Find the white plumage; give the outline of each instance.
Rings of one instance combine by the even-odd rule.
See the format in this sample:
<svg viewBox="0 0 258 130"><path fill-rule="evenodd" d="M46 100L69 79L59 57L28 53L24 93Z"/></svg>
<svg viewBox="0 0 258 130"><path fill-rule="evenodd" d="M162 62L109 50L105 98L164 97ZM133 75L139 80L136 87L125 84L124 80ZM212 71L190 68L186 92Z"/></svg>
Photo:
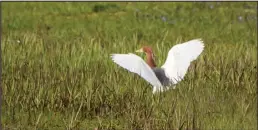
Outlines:
<svg viewBox="0 0 258 130"><path fill-rule="evenodd" d="M153 87L153 93L157 92L158 91L162 91L167 90L170 86L174 86L183 79L189 67L191 62L197 58L202 52L204 48L203 40L199 39L195 39L181 44L178 44L174 46L169 50L167 58L165 62L161 67L162 68L152 68L140 57L136 55L131 53L127 54L111 54L112 60L117 64L131 72L138 74L140 76L150 83Z"/></svg>

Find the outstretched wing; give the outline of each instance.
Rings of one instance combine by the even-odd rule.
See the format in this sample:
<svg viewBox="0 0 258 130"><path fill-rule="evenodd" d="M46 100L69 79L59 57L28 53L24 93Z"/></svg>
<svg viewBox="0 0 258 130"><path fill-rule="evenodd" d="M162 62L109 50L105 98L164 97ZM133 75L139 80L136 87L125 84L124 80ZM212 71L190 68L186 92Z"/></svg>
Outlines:
<svg viewBox="0 0 258 130"><path fill-rule="evenodd" d="M172 47L168 53L167 59L162 67L165 71L166 75L168 76L171 81L172 79L173 84L175 84L182 80L184 77L189 67L191 62L197 58L202 52L204 48L204 45L202 40L200 39L196 39L180 44L178 44Z"/></svg>
<svg viewBox="0 0 258 130"><path fill-rule="evenodd" d="M112 60L117 64L131 72L138 74L140 76L150 83L152 85L155 87L161 87L162 85L151 68L147 65L143 59L136 55L131 53L127 54L111 54Z"/></svg>

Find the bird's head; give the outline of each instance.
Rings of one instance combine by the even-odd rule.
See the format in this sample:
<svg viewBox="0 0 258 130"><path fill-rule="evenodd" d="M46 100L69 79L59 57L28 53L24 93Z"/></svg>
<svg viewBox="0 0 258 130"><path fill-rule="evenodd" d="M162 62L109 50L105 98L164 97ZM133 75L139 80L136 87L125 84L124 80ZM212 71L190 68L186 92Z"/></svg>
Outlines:
<svg viewBox="0 0 258 130"><path fill-rule="evenodd" d="M137 50L136 51L136 52L140 52L142 53L145 52L143 53L153 54L152 48L148 46L143 46L141 49Z"/></svg>
<svg viewBox="0 0 258 130"><path fill-rule="evenodd" d="M153 52L151 47L147 46L143 46L141 49L137 50L136 51L136 52L145 53L147 56L147 61L152 62L154 63L152 63L154 67L155 66L156 66L154 62L155 57L156 57Z"/></svg>

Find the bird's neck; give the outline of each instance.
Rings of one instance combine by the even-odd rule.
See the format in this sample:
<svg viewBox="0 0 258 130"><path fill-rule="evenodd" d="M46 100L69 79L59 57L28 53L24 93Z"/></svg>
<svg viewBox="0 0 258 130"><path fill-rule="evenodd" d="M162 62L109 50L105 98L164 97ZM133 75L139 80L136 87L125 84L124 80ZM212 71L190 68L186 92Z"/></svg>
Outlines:
<svg viewBox="0 0 258 130"><path fill-rule="evenodd" d="M151 53L146 53L147 60L146 58L147 62L147 63L151 68L155 68L156 66L155 62L154 61L153 54Z"/></svg>

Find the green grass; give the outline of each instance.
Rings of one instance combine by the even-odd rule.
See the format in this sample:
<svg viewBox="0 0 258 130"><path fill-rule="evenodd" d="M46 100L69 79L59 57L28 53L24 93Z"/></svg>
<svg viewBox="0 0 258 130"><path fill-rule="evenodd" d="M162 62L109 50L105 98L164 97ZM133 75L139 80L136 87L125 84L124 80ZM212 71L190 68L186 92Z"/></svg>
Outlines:
<svg viewBox="0 0 258 130"><path fill-rule="evenodd" d="M144 2L119 2L115 3L77 2L2 2L2 39L1 43L2 53L2 83L4 99L2 109L2 121L4 129L92 129L96 128L103 129L165 129L169 130L174 129L257 129L257 100L256 95L257 73L257 15L256 10L257 6L255 2ZM184 80L178 84L176 88L153 96L151 86L144 80L138 76L128 72L114 64L110 58L110 53L126 53L133 52L143 45L151 45L156 56L156 63L160 66L164 63L168 51L173 45L190 40L201 37L205 44L205 49L199 58L192 63ZM166 17L166 21L162 21L162 16Z"/></svg>

